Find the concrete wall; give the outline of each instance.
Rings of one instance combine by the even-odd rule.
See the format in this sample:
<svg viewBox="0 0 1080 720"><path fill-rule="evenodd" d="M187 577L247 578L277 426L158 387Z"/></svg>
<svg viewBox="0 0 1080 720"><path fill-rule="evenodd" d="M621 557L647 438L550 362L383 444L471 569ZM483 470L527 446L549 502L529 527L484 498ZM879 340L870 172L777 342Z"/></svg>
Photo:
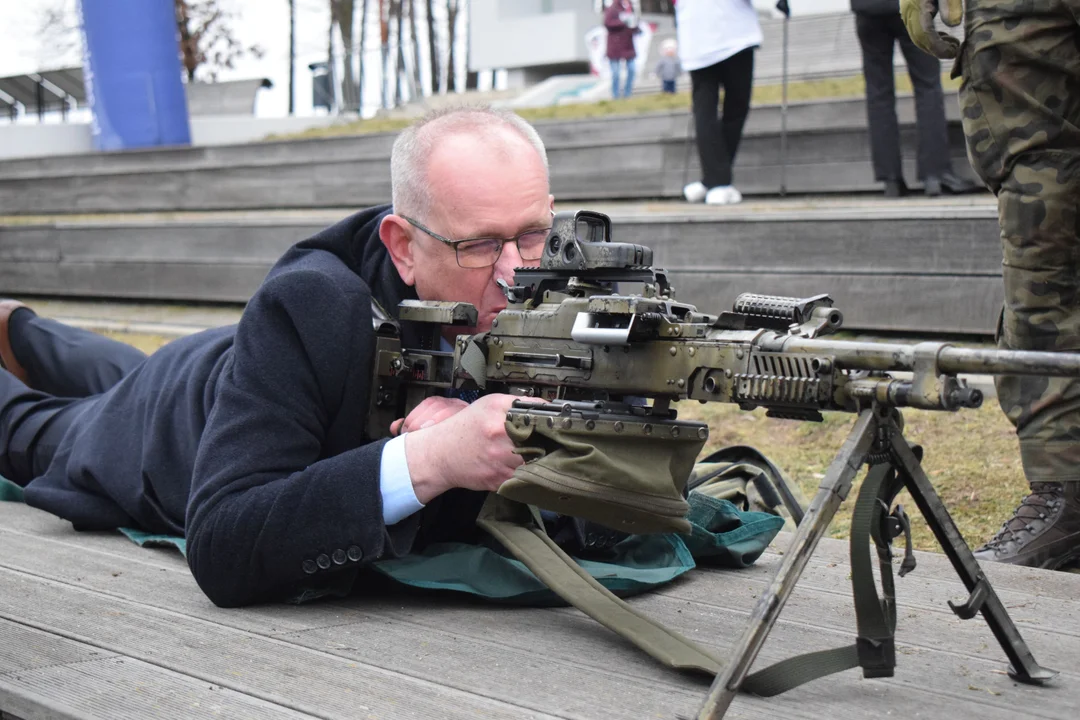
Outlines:
<svg viewBox="0 0 1080 720"><path fill-rule="evenodd" d="M91 153L95 152L89 123L41 124L19 124L0 125L0 160ZM247 115L191 117L192 142L194 146L209 146L250 142L260 140L269 135L299 132L310 128L330 126L337 119L329 116L311 117L258 118Z"/></svg>
<svg viewBox="0 0 1080 720"><path fill-rule="evenodd" d="M588 62L588 57L584 37L586 31L600 23L599 15L594 11L592 1L583 0L473 0L470 13L470 40L469 69L474 71L495 68L513 68Z"/></svg>

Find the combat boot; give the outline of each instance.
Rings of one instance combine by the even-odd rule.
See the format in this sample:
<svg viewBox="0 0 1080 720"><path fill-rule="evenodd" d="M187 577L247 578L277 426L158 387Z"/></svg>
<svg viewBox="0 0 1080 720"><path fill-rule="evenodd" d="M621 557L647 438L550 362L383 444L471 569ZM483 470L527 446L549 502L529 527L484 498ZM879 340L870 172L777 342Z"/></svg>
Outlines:
<svg viewBox="0 0 1080 720"><path fill-rule="evenodd" d="M1011 519L1006 522L994 537L973 553L977 559L1048 569L1056 569L1080 558L1080 482L1061 483L1053 482L1031 482L1031 493L1024 498Z"/></svg>

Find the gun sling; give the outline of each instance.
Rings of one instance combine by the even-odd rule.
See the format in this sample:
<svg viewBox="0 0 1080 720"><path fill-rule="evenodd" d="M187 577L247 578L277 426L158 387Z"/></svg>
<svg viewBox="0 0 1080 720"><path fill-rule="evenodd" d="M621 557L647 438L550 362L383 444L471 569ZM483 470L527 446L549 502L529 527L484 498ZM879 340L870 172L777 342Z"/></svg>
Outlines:
<svg viewBox="0 0 1080 720"><path fill-rule="evenodd" d="M872 467L861 488L855 507L851 531L851 562L859 640L854 645L810 653L785 660L745 677L742 690L765 697L776 695L807 682L837 672L862 666L866 677L891 677L895 665L894 634L896 611L892 574L890 540L901 532L907 535L908 546L901 576L913 567L907 519L901 510L887 517L882 511L900 488L893 470L885 464ZM548 537L535 508L491 493L476 521L561 598L634 644L668 667L717 675L725 662L672 630L642 614L599 584ZM879 598L872 571L869 544L872 538L877 547L884 597Z"/></svg>
<svg viewBox="0 0 1080 720"><path fill-rule="evenodd" d="M663 664L673 668L698 671L715 675L723 665L721 661L679 634L648 618L606 589L580 567L547 536L535 508L502 497L492 492L487 498L476 523L488 532L560 597L589 616L633 643Z"/></svg>

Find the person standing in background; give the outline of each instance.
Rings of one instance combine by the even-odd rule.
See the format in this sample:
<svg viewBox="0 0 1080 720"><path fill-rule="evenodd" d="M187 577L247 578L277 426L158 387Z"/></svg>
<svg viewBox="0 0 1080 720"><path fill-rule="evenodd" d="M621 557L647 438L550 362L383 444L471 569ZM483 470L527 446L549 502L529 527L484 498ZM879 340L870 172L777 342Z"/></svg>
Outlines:
<svg viewBox="0 0 1080 720"><path fill-rule="evenodd" d="M656 75L661 79L663 93L673 94L677 91L676 82L678 77L683 71L677 55L677 42L669 37L661 46L661 56L655 68Z"/></svg>
<svg viewBox="0 0 1080 720"><path fill-rule="evenodd" d="M895 106L894 47L897 42L906 61L915 96L918 139L917 174L924 181L925 195L941 196L943 189L953 193L971 192L980 188L977 184L954 173L951 168L939 59L918 49L909 37L900 15L899 0L851 0L851 8L856 17L856 30L862 51L872 163L876 180L885 183L885 197L899 197L909 194L902 172L899 129Z"/></svg>
<svg viewBox="0 0 1080 720"><path fill-rule="evenodd" d="M612 78L612 96L616 99L620 97L620 66L625 63L625 81L621 97L630 97L634 81L636 53L633 40L634 36L639 30L637 26L637 17L631 0L613 0L604 13L604 24L607 31L607 57L610 63Z"/></svg>
<svg viewBox="0 0 1080 720"><path fill-rule="evenodd" d="M686 201L720 205L742 202L742 195L733 185L732 166L750 107L755 49L762 44L762 32L751 0L679 0L675 7L678 45L682 67L690 73L692 102L697 143L703 178L684 187ZM723 115L718 116L719 92L721 85L724 89Z"/></svg>

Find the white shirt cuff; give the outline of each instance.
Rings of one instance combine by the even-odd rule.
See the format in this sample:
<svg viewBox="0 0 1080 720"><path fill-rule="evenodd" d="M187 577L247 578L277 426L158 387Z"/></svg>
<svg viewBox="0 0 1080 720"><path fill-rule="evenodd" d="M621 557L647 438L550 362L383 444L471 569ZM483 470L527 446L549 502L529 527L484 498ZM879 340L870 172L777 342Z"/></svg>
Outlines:
<svg viewBox="0 0 1080 720"><path fill-rule="evenodd" d="M380 487L385 525L390 526L417 512L425 506L416 499L405 453L405 436L402 435L392 439L384 445L381 457L380 476Z"/></svg>

